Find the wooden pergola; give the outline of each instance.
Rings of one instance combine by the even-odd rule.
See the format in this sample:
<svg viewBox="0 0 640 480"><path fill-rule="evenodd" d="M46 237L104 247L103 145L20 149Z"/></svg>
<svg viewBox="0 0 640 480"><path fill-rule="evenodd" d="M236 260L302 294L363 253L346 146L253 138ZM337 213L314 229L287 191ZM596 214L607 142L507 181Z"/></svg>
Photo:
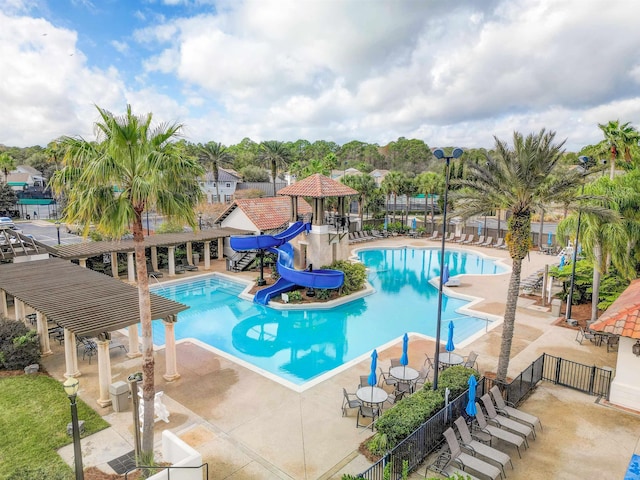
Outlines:
<svg viewBox="0 0 640 480"><path fill-rule="evenodd" d="M81 375L78 366L76 343L76 336L97 337L100 396L97 403L103 406L110 405L109 386L111 379L111 369L109 351L111 332L128 327L130 332L135 329L135 349L131 347L128 356L135 357L140 355L137 343L137 325L140 321L137 288L129 284L61 259L48 259L0 265L0 310L5 317L9 318L8 296L13 297L15 319L28 323L28 308L35 313L42 355L51 355L49 340L49 325L62 327L64 333L66 377L75 377ZM188 309L185 305L151 293L151 314L153 320L162 319L165 327L166 349L166 380L178 379L175 346L174 323L179 312Z"/></svg>

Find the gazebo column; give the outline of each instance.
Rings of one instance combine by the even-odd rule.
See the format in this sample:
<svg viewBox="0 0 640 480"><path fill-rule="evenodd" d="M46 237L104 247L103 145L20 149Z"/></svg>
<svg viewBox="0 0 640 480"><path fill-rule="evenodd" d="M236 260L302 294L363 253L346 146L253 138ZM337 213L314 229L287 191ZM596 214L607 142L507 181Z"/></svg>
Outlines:
<svg viewBox="0 0 640 480"><path fill-rule="evenodd" d="M111 402L109 394L109 386L112 378L111 375L111 368L109 351L110 335L101 334L97 340L98 365L99 397L97 402L102 408L111 405Z"/></svg>
<svg viewBox="0 0 640 480"><path fill-rule="evenodd" d="M87 258L80 258L81 259L78 259L80 267L87 268Z"/></svg>
<svg viewBox="0 0 640 480"><path fill-rule="evenodd" d="M218 240L217 259L220 260L224 260L223 254L224 250L224 237L219 237Z"/></svg>
<svg viewBox="0 0 640 480"><path fill-rule="evenodd" d="M186 245L186 249L187 263L190 265L192 265L192 242L187 242Z"/></svg>
<svg viewBox="0 0 640 480"><path fill-rule="evenodd" d="M210 267L210 246L211 242L209 241L205 241L204 244L204 269L209 271Z"/></svg>
<svg viewBox="0 0 640 480"><path fill-rule="evenodd" d="M8 308L6 291L2 290L0 290L0 313L1 313L3 317L8 318Z"/></svg>
<svg viewBox="0 0 640 480"><path fill-rule="evenodd" d="M17 298L14 297L14 307L15 319L20 321L25 322L25 307L23 302Z"/></svg>
<svg viewBox="0 0 640 480"><path fill-rule="evenodd" d="M37 331L39 338L41 353L42 356L53 354L50 348L50 342L48 332L47 321L45 315L38 311L36 313L37 327Z"/></svg>
<svg viewBox="0 0 640 480"><path fill-rule="evenodd" d="M166 381L172 381L177 379L181 376L177 371L177 362L175 338L174 326L175 322L175 316L171 315L167 319L163 319L163 323L165 328L165 357L166 365L165 369L166 371L163 377Z"/></svg>
<svg viewBox="0 0 640 480"><path fill-rule="evenodd" d="M291 205L291 217L290 222L294 224L297 220L298 212L297 197L292 196L290 197Z"/></svg>
<svg viewBox="0 0 640 480"><path fill-rule="evenodd" d="M111 257L111 268L112 276L115 280L119 278L118 267L118 256L117 252L112 252L110 253Z"/></svg>
<svg viewBox="0 0 640 480"><path fill-rule="evenodd" d="M168 249L168 261L169 275L170 277L175 276L175 246L169 246Z"/></svg>
<svg viewBox="0 0 640 480"><path fill-rule="evenodd" d="M126 355L130 358L134 358L138 357L142 355L139 349L139 340L138 329L137 324L128 326L129 347L129 351Z"/></svg>
<svg viewBox="0 0 640 480"><path fill-rule="evenodd" d="M132 284L136 282L135 269L134 252L127 252L127 264L128 278L128 282Z"/></svg>
<svg viewBox="0 0 640 480"><path fill-rule="evenodd" d="M153 267L154 271L158 271L158 252L157 247L153 246L151 248L151 263Z"/></svg>
<svg viewBox="0 0 640 480"><path fill-rule="evenodd" d="M64 375L66 377L77 377L81 375L81 373L78 368L77 352L76 345L76 334L64 327L64 338L65 360L66 371Z"/></svg>

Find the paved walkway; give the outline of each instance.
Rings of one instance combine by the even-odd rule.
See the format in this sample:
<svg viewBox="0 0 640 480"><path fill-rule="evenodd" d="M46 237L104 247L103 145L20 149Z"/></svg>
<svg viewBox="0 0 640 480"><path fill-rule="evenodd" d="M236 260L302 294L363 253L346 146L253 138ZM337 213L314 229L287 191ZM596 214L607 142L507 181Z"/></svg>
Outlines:
<svg viewBox="0 0 640 480"><path fill-rule="evenodd" d="M339 479L342 473L359 473L371 464L358 453L358 445L372 434L370 429L355 429L355 417L341 417L342 387L354 392L360 375L369 374L369 359L365 358L344 371L301 393L294 392L191 341L178 343L179 380L164 382L164 350L158 350L156 358L156 390L162 390L171 415L169 424L156 423L156 439L161 430L168 428L201 452L210 469L210 479ZM564 388L543 384L523 407L542 417L545 430L515 465L515 472L507 472L511 480L542 478L590 478L585 472L605 472L598 478L622 478L632 453L639 453L640 416L597 403L595 398ZM516 375L544 352L583 363L615 367L616 355L586 342L582 346L575 342L575 330L554 325L556 318L525 299L520 298L509 375ZM110 472L107 462L125 450L132 450L132 411L118 413L97 406L97 365L81 361L80 396L113 425L104 433L115 446L102 456L96 446L107 444L104 438L94 435L83 440L85 463ZM490 277L466 276L454 292L485 298L473 308L495 315L503 315L509 274ZM497 326L469 344L457 347L458 353L466 354L471 350L481 353L478 361L481 372L495 370L500 347L501 326ZM112 352L112 381L124 380L131 373L140 369L140 359L129 359L117 349ZM423 351L433 357L434 341L411 337L410 366L422 367ZM400 237L359 244L354 247L381 246L438 246L437 242ZM62 348L56 346L56 353L44 360L45 367L54 377L63 379L64 363ZM523 265L523 278L557 258L533 252ZM388 365L389 359L401 355L400 339L395 344L379 352L379 365ZM477 248L482 252L509 261L507 251ZM224 262L215 262L215 269L224 270ZM244 278L255 279L255 273L248 273Z"/></svg>

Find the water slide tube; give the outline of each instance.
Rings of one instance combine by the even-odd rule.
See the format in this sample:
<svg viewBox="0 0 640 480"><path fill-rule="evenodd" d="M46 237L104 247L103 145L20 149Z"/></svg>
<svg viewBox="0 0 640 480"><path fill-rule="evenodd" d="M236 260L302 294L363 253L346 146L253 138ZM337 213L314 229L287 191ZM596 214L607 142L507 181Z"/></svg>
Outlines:
<svg viewBox="0 0 640 480"><path fill-rule="evenodd" d="M339 288L344 282L344 273L336 270L297 270L293 268L294 253L293 248L288 242L304 231L310 229L310 223L296 222L285 231L277 235L243 236L232 236L230 240L231 246L234 250L246 250L265 249L278 255L277 268L280 277L276 283L257 292L253 300L257 303L266 305L273 296L292 290L297 286L301 286L309 288Z"/></svg>

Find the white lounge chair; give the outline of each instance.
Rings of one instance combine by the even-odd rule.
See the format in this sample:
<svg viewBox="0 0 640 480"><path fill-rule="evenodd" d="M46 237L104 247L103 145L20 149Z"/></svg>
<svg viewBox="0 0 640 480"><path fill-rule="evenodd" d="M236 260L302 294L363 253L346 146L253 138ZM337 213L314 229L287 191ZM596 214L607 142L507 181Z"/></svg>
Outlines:
<svg viewBox="0 0 640 480"><path fill-rule="evenodd" d="M507 454L490 446L473 439L468 426L463 417L459 417L454 423L460 435L460 442L463 448L469 451L470 454L476 456L478 455L482 457L490 463L494 463L501 468L503 474L506 478L504 467L508 464L510 464L512 469L514 468L510 456Z"/></svg>
<svg viewBox="0 0 640 480"><path fill-rule="evenodd" d="M477 412L475 417L480 433L484 434L489 436L490 443L494 437L504 442L516 447L519 457L521 457L520 447L524 445L525 449L529 447L526 438L495 426L488 423L481 408L480 404L476 401L476 408Z"/></svg>
<svg viewBox="0 0 640 480"><path fill-rule="evenodd" d="M542 425L539 418L531 414L522 411L518 409L513 405L509 405L507 401L505 401L498 386L494 385L490 390L490 393L494 400L497 411L502 414L514 419L522 422L530 426L535 432L535 426L537 423L542 431Z"/></svg>
<svg viewBox="0 0 640 480"><path fill-rule="evenodd" d="M496 480L500 477L502 477L502 471L493 465L468 454L463 452L460 444L452 428L449 428L443 433L451 454L451 461L459 465L464 470L469 468L477 472L483 476Z"/></svg>
<svg viewBox="0 0 640 480"><path fill-rule="evenodd" d="M496 410L489 394L487 393L480 398L484 406L489 422L491 422L502 428L509 430L526 438L530 435L535 439L535 432L531 427L502 415L498 414L497 410Z"/></svg>

